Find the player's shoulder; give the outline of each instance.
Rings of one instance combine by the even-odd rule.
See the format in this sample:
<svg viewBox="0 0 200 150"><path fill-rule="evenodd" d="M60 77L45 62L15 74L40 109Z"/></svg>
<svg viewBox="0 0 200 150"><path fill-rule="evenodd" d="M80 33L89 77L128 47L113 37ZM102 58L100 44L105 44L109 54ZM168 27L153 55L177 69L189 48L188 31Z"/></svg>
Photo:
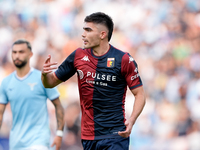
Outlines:
<svg viewBox="0 0 200 150"><path fill-rule="evenodd" d="M87 49L79 48L77 50L76 48L75 54L76 58L82 57L86 56L91 55L91 49Z"/></svg>
<svg viewBox="0 0 200 150"><path fill-rule="evenodd" d="M15 75L16 73L16 71L13 72L7 76L2 80L1 84L3 84L7 85Z"/></svg>
<svg viewBox="0 0 200 150"><path fill-rule="evenodd" d="M35 68L31 68L31 74L33 74L35 76L41 76L41 71Z"/></svg>
<svg viewBox="0 0 200 150"><path fill-rule="evenodd" d="M127 54L128 54L128 53L121 50L111 45L112 52L113 50L116 55L118 55L123 56Z"/></svg>
<svg viewBox="0 0 200 150"><path fill-rule="evenodd" d="M135 61L133 57L127 52L125 52L121 50L114 47L113 48L115 52L114 52L118 58L121 57L121 60L124 62L129 62L129 63L133 61Z"/></svg>
<svg viewBox="0 0 200 150"><path fill-rule="evenodd" d="M3 81L6 80L4 81L8 81L15 76L16 72L15 70L14 72L13 72L4 78Z"/></svg>
<svg viewBox="0 0 200 150"><path fill-rule="evenodd" d="M121 50L111 45L111 48L110 48L112 52L110 54L114 56L116 59L117 60L121 62L122 60L123 62L123 60L128 58L128 53Z"/></svg>
<svg viewBox="0 0 200 150"><path fill-rule="evenodd" d="M76 48L76 53L80 54L81 53L90 53L91 51L91 49L78 48L77 50Z"/></svg>
<svg viewBox="0 0 200 150"><path fill-rule="evenodd" d="M41 71L35 68L31 68L32 72L37 74L41 74Z"/></svg>
<svg viewBox="0 0 200 150"><path fill-rule="evenodd" d="M27 78L29 78L29 80L33 81L31 82L36 82L41 84L42 86L41 76L42 72L39 70L35 68L31 68L31 72Z"/></svg>
<svg viewBox="0 0 200 150"><path fill-rule="evenodd" d="M74 57L81 54L86 52L86 49L80 48L78 48L72 52L69 56L70 57Z"/></svg>
<svg viewBox="0 0 200 150"><path fill-rule="evenodd" d="M80 47L75 50L75 51L82 52L86 50L84 49Z"/></svg>
<svg viewBox="0 0 200 150"><path fill-rule="evenodd" d="M31 68L31 72L29 76L32 80L33 79L41 80L41 76L42 72L39 70L35 68Z"/></svg>

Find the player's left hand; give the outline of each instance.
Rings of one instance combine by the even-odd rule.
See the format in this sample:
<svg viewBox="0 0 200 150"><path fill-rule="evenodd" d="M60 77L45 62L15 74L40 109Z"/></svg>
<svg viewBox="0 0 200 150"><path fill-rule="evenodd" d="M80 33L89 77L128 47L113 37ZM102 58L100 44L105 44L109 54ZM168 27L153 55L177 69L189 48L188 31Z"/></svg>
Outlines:
<svg viewBox="0 0 200 150"><path fill-rule="evenodd" d="M51 59L51 55L48 55L48 58L46 59L44 64L43 65L42 71L42 75L47 75L49 73L53 72L54 69L57 69L57 62L53 62L52 64Z"/></svg>
<svg viewBox="0 0 200 150"><path fill-rule="evenodd" d="M129 137L130 133L131 135L132 127L134 123L133 124L130 120L126 120L125 125L126 126L126 130L124 131L119 131L118 134L123 137L125 138Z"/></svg>
<svg viewBox="0 0 200 150"><path fill-rule="evenodd" d="M62 137L58 136L57 135L54 139L54 140L51 146L52 148L55 144L56 146L56 150L60 150L61 145L62 141Z"/></svg>

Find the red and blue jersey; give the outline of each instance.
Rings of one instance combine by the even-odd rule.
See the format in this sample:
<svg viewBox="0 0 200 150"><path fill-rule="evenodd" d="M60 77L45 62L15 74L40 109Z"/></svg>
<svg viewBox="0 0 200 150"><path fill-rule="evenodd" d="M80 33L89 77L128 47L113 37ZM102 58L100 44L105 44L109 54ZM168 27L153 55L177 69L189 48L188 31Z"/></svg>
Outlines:
<svg viewBox="0 0 200 150"><path fill-rule="evenodd" d="M77 71L78 77L78 82L80 97L80 101L82 113L81 126L81 138L87 140L93 140L109 138L115 137L119 136L117 131L124 131L126 127L124 124L125 120L125 111L124 107L127 85L131 89L133 89L143 85L139 75L137 65L135 61L129 54L117 49L110 45L109 51L105 54L101 56L94 55L92 49L83 49L79 48L69 55L59 67L55 74L60 81L65 81L75 74Z"/></svg>

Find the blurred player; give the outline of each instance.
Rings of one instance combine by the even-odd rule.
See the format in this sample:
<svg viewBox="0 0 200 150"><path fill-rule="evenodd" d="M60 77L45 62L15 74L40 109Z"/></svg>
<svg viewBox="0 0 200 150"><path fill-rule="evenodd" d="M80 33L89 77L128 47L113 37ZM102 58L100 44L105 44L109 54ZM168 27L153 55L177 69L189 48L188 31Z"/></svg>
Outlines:
<svg viewBox="0 0 200 150"><path fill-rule="evenodd" d="M137 65L134 59L129 54L117 49L109 44L113 30L113 23L111 18L104 13L98 12L90 15L85 18L84 22L82 38L84 46L84 49L80 48L77 49L67 57L55 72L52 71L57 67L53 67L57 63L51 63L51 58L50 54L43 65L42 82L46 88L52 88L67 80L77 72L78 74L78 81L80 96L80 102L82 111L81 128L81 135L83 148L86 150L129 150L129 136L136 120L142 111L145 104L145 95L141 79L139 75ZM124 107L127 85L135 97L135 100L131 116L127 121L125 118L125 112Z"/></svg>
<svg viewBox="0 0 200 150"><path fill-rule="evenodd" d="M16 67L16 71L11 74L3 80L0 89L0 125L2 124L3 114L7 103L10 102L13 119L12 124L12 128L10 132L9 145L10 150L49 150L50 133L48 113L47 106L47 98L51 100L51 101L55 107L56 116L57 120L57 135L54 140L52 146L56 145L56 150L59 150L61 146L64 123L63 119L64 115L64 111L59 99L59 94L56 88L50 89L45 89L41 81L41 73L40 71L30 67L29 62L30 59L33 54L32 52L30 43L28 41L19 39L15 42L12 47L12 56L13 62Z"/></svg>

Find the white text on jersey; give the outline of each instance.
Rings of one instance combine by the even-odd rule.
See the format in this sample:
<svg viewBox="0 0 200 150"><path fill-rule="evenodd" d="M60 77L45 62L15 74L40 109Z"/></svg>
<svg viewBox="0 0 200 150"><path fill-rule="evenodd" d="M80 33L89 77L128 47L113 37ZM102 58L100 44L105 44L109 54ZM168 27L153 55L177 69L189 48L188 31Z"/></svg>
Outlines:
<svg viewBox="0 0 200 150"><path fill-rule="evenodd" d="M90 77L95 78L101 80L112 81L116 81L116 76L109 75L96 73L90 72L88 70L87 74L87 78L88 77L92 76Z"/></svg>

